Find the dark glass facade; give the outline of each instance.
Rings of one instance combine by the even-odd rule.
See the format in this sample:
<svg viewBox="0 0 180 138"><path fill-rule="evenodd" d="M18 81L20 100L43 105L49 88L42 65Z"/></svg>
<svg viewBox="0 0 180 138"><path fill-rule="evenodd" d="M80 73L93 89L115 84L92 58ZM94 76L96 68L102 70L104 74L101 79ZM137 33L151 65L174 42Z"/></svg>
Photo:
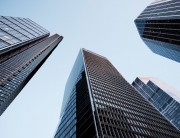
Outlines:
<svg viewBox="0 0 180 138"><path fill-rule="evenodd" d="M158 0L149 5L137 18L135 21L136 26L141 38L144 42L151 50L153 52L162 56L166 57L175 61L180 62L180 5L180 1L178 0Z"/></svg>
<svg viewBox="0 0 180 138"><path fill-rule="evenodd" d="M91 104L90 95L88 87L87 78L85 72L84 64L82 54L82 52L80 51L77 58L70 75L68 80L66 84L61 113L61 120L56 133L55 138L71 137L72 138L80 137L85 138L92 137L90 138L96 137L95 126L94 121L94 117Z"/></svg>
<svg viewBox="0 0 180 138"><path fill-rule="evenodd" d="M63 37L57 34L49 36L49 32L35 23L29 19L22 18L6 17L0 16L0 41L4 42L0 44L0 116L5 111L8 106L14 99L18 95L21 90L36 72L56 47L62 39Z"/></svg>
<svg viewBox="0 0 180 138"><path fill-rule="evenodd" d="M177 91L172 88L157 78L152 78L136 78L134 82L132 84L141 95L148 101L170 122L177 128L180 130L180 92Z"/></svg>
<svg viewBox="0 0 180 138"><path fill-rule="evenodd" d="M174 127L144 98L139 94L133 86L129 84L110 62L104 57L84 49L81 49L79 53L66 85L65 90L61 113L60 120L56 133L54 137L57 138L108 138L112 137L121 138L152 138L159 137L157 138L180 137L180 132Z"/></svg>

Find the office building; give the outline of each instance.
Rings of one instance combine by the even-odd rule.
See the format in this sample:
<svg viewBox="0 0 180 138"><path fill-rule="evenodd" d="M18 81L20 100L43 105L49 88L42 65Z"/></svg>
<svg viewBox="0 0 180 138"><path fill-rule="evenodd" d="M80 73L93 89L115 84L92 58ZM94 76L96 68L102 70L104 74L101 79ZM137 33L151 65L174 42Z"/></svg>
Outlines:
<svg viewBox="0 0 180 138"><path fill-rule="evenodd" d="M177 128L180 130L180 92L179 92L168 85L161 80L157 78L151 77L137 77L133 83L132 84L140 94L156 108L163 116Z"/></svg>
<svg viewBox="0 0 180 138"><path fill-rule="evenodd" d="M140 36L144 42L150 49L153 52L157 54L178 62L180 62L180 1L178 0L157 0L151 4L135 19L135 23Z"/></svg>
<svg viewBox="0 0 180 138"><path fill-rule="evenodd" d="M154 138L166 138L173 137L180 138L180 132L157 111L147 100L140 95L132 85L127 82L124 78L110 62L107 58L104 57L84 49L81 49L78 55L65 87L64 97L62 107L60 118L60 122L56 131L55 138L136 138L141 138L145 137Z"/></svg>
<svg viewBox="0 0 180 138"><path fill-rule="evenodd" d="M56 47L62 39L62 36L57 34L49 36L50 35L49 31L48 31L31 20L26 18L10 17L0 16L0 116L4 112L9 105L19 93L21 90L36 72L41 66Z"/></svg>

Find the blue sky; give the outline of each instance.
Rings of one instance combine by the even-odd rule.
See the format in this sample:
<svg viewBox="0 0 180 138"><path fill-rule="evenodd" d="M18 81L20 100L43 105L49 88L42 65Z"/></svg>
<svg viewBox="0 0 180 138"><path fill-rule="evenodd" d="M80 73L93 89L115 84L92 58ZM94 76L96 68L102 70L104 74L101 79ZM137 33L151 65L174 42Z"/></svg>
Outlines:
<svg viewBox="0 0 180 138"><path fill-rule="evenodd" d="M130 83L138 76L158 77L176 89L180 91L180 72L180 63L178 63L155 54L150 51L140 38L134 23L134 19L142 12L146 6L150 4L154 0L140 0L133 2L130 0L81 0L77 1L69 0L33 0L29 1L17 0L0 0L0 15L29 18L53 33L57 33L64 36L63 40L48 59L17 97L7 109L0 118L0 138L48 138L53 137L58 124L60 112L65 85L75 60L80 48L85 48L108 58L112 63L127 80Z"/></svg>

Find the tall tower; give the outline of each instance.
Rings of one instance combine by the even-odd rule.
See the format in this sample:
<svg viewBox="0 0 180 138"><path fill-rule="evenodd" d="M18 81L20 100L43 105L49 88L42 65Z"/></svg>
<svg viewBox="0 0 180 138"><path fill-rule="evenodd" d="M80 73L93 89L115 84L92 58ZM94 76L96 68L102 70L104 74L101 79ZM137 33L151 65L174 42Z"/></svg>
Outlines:
<svg viewBox="0 0 180 138"><path fill-rule="evenodd" d="M180 132L167 121L156 109L137 92L133 86L129 84L110 62L104 57L84 49L81 49L79 53L65 87L64 97L62 107L60 118L60 122L54 137L57 138L106 138L112 137L121 138L149 137L153 138L158 137L166 138L171 137L180 137Z"/></svg>
<svg viewBox="0 0 180 138"><path fill-rule="evenodd" d="M11 17L0 16L0 116L4 112L9 105L19 93L21 90L46 60L62 39L63 37L57 34L50 36L48 31L29 19L25 18Z"/></svg>
<svg viewBox="0 0 180 138"><path fill-rule="evenodd" d="M178 0L157 0L151 4L135 19L135 23L140 36L144 42L151 50L153 52L160 55L173 60L177 62L180 62L180 13L179 15L180 7L180 1Z"/></svg>
<svg viewBox="0 0 180 138"><path fill-rule="evenodd" d="M180 92L179 92L158 78L150 77L137 77L133 83L132 84L141 95L148 101L167 119L176 127L180 130Z"/></svg>

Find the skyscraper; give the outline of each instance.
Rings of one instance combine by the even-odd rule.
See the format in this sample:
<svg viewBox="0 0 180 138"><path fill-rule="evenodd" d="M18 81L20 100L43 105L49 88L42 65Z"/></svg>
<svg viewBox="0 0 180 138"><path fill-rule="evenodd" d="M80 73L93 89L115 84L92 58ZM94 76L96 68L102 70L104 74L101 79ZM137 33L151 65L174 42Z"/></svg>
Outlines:
<svg viewBox="0 0 180 138"><path fill-rule="evenodd" d="M25 18L11 17L0 16L0 116L14 99L18 95L21 90L46 60L62 39L63 37L57 34L50 36L48 31L29 19Z"/></svg>
<svg viewBox="0 0 180 138"><path fill-rule="evenodd" d="M135 23L140 36L144 42L151 50L153 52L160 55L173 60L177 62L180 62L180 12L180 1L178 0L157 0L151 4L135 19Z"/></svg>
<svg viewBox="0 0 180 138"><path fill-rule="evenodd" d="M158 78L150 77L137 77L133 83L132 84L145 99L149 101L152 105L176 127L180 130L180 92L177 91L170 86L165 83L159 79Z"/></svg>
<svg viewBox="0 0 180 138"><path fill-rule="evenodd" d="M180 137L180 132L167 121L157 110L136 91L134 87L127 82L124 78L109 61L108 59L104 57L84 49L81 49L79 53L76 60L67 82L65 88L64 96L60 118L60 122L56 131L55 138L107 138L111 137L124 138L156 137L160 138L175 137Z"/></svg>

